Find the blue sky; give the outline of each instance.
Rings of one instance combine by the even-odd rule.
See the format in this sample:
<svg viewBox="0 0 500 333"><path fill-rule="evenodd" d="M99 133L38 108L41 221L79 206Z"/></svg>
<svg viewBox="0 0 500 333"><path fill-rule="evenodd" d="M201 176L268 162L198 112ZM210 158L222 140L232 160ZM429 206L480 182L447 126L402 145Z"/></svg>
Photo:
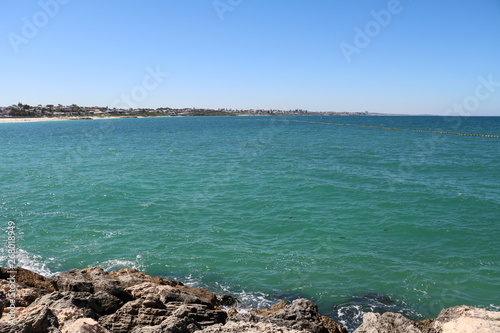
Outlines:
<svg viewBox="0 0 500 333"><path fill-rule="evenodd" d="M31 1L2 0L0 4L0 107L22 102L32 105L67 104L126 107L179 107L291 109L306 109L312 111L363 111L408 114L500 115L500 0L452 1L409 0L371 1L337 0L300 1L296 0L157 0L153 1L123 0L49 0Z"/></svg>

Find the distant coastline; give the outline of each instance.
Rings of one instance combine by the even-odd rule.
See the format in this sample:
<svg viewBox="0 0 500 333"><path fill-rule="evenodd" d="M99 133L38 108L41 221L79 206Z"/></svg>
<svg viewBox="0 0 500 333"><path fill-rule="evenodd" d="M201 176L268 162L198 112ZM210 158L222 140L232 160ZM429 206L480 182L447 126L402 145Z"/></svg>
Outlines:
<svg viewBox="0 0 500 333"><path fill-rule="evenodd" d="M18 104L6 107L0 107L0 123L27 122L49 121L72 120L88 120L118 118L172 117L207 116L312 116L324 115L329 116L407 116L411 117L422 116L436 117L439 115L425 114L414 115L406 114L372 113L367 111L361 112L312 111L300 109L291 110L265 109L231 109L221 108L217 109L199 108L174 108L166 107L153 109L147 108L135 108L123 109L104 107L90 106L79 106L75 104L64 106L60 104L56 106L50 104L45 106L39 105L35 106L31 106L27 104L18 103Z"/></svg>
<svg viewBox="0 0 500 333"><path fill-rule="evenodd" d="M129 109L92 106L79 106L75 104L64 106L60 104L56 106L51 104L32 106L27 104L20 103L5 107L0 107L0 122L17 122L32 121L27 119L37 119L37 121L52 120L83 119L97 119L115 117L159 117L172 116L176 117L181 116L233 116L276 115L341 115L372 116L382 115L383 116L405 116L401 115L364 112L336 112L332 111L318 112L314 112L301 109L288 110L270 109L233 109L221 108L217 109L201 108L175 108L165 107L153 109L147 108L129 108ZM4 121L4 119L10 119L8 121ZM11 119L20 119L16 121Z"/></svg>

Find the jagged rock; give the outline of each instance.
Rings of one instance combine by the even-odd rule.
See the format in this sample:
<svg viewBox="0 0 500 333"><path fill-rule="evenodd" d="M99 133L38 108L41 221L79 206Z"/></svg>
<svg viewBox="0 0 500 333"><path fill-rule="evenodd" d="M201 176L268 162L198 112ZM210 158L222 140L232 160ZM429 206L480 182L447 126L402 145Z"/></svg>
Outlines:
<svg viewBox="0 0 500 333"><path fill-rule="evenodd" d="M114 332L128 332L134 329L149 326L156 326L160 325L171 317L178 318L188 318L192 320L190 323L196 323L199 327L203 327L217 323L224 322L227 316L225 312L215 309L213 305L207 303L196 297L169 285L160 285L148 281L125 289L135 300L128 302L113 314L101 317L99 321L103 326Z"/></svg>
<svg viewBox="0 0 500 333"><path fill-rule="evenodd" d="M13 325L7 322L0 323L0 333L62 333L58 328L59 324L58 320L54 313L46 306L36 306L38 307L24 308L17 313L15 325Z"/></svg>
<svg viewBox="0 0 500 333"><path fill-rule="evenodd" d="M88 268L81 270L84 277L91 281L95 292L102 291L118 297L122 295L124 287L120 283L120 282L114 279L100 267L95 267L91 268Z"/></svg>
<svg viewBox="0 0 500 333"><path fill-rule="evenodd" d="M106 329L94 320L90 318L80 318L74 322L64 327L61 331L63 333L110 333L110 331Z"/></svg>
<svg viewBox="0 0 500 333"><path fill-rule="evenodd" d="M3 295L0 295L0 319L2 318L4 309L4 302L1 296Z"/></svg>
<svg viewBox="0 0 500 333"><path fill-rule="evenodd" d="M189 318L182 318L170 317L165 320L159 325L153 326L136 328L131 331L131 333L162 333L166 332L173 333L192 333L196 331L199 332L200 326L196 322Z"/></svg>
<svg viewBox="0 0 500 333"><path fill-rule="evenodd" d="M109 331L104 328L100 325L93 319L89 318L81 318L68 325L61 329L61 333L109 333Z"/></svg>
<svg viewBox="0 0 500 333"><path fill-rule="evenodd" d="M234 308L230 308L227 312L228 317L231 317L238 314L238 311Z"/></svg>
<svg viewBox="0 0 500 333"><path fill-rule="evenodd" d="M99 304L100 308L98 312L99 315L105 315L113 313L121 307L124 303L124 302L117 297L103 291L99 291L93 295L93 297L97 302Z"/></svg>
<svg viewBox="0 0 500 333"><path fill-rule="evenodd" d="M297 330L283 327L270 323L258 322L229 322L224 325L220 324L211 326L197 332L202 333L236 333L234 332L243 333L262 333L266 332L281 333L303 333L304 331ZM159 333L158 331L153 333Z"/></svg>
<svg viewBox="0 0 500 333"><path fill-rule="evenodd" d="M326 320L318 312L317 306L312 301L305 299L298 299L287 305L283 302L278 303L270 309L237 314L228 318L228 323L232 322L237 323L266 323L273 324L284 329L318 333L347 333L347 330L340 325L332 321Z"/></svg>
<svg viewBox="0 0 500 333"><path fill-rule="evenodd" d="M229 295L219 294L220 295L216 295L217 299L218 305L223 306L234 306L238 304L238 299Z"/></svg>
<svg viewBox="0 0 500 333"><path fill-rule="evenodd" d="M132 268L126 268L116 271L112 271L108 273L110 277L120 282L123 287L129 287L146 282L151 282L157 284L164 285L179 286L183 286L182 282L166 279L159 277L150 276L144 273Z"/></svg>
<svg viewBox="0 0 500 333"><path fill-rule="evenodd" d="M18 307L25 307L31 304L36 299L41 296L41 292L34 288L28 287L23 287L16 283L15 304ZM5 280L0 280L0 308L9 307L10 303L7 299L6 295L10 290L10 283ZM1 316L1 310L0 312L0 318Z"/></svg>
<svg viewBox="0 0 500 333"><path fill-rule="evenodd" d="M16 300L15 302L16 306L22 307L26 307L28 306L41 296L41 293L37 290L33 288L18 288L16 291Z"/></svg>
<svg viewBox="0 0 500 333"><path fill-rule="evenodd" d="M133 269L126 269L108 273L97 266L80 270L75 269L63 274L52 280L20 268L16 277L17 294L16 299L16 324L10 325L5 314L0 320L0 333L161 333L165 332L176 333L282 332L287 333L305 332L320 333L347 333L346 329L327 317L319 315L316 304L306 299L298 299L289 304L281 302L268 309L239 313L234 307L227 312L220 310L218 306L232 306L238 304L236 299L230 296L217 295L205 289L186 286L179 282L151 276ZM435 320L414 321L406 318L400 314L390 313L381 314L367 313L362 324L355 333L463 333L468 332L481 333L500 332L500 313L466 306L461 306L443 310ZM8 281L0 280L0 311L7 303L6 293L9 288ZM10 276L5 269L0 269L0 277L5 279Z"/></svg>
<svg viewBox="0 0 500 333"><path fill-rule="evenodd" d="M329 327L325 327L323 316L320 315L316 304L309 300L305 299L296 299L291 304L276 312L269 315L268 318L272 318L275 323L286 321L289 321L290 328L300 330L320 333L324 332L335 333L347 333L346 329L340 330L335 329L330 331L331 326L329 322Z"/></svg>
<svg viewBox="0 0 500 333"><path fill-rule="evenodd" d="M102 291L119 298L125 301L129 300L129 296L124 292L124 288L119 281L109 276L109 274L99 267L92 267L79 270L80 269L74 269L60 275L53 280L56 285L58 290L63 291L88 292L92 293Z"/></svg>
<svg viewBox="0 0 500 333"><path fill-rule="evenodd" d="M387 312L383 314L373 313L366 313L363 317L363 321L362 325L358 327L355 331L355 333L376 333L380 332L389 333L422 333L421 329L417 327L415 321L408 319L402 315L398 313Z"/></svg>
<svg viewBox="0 0 500 333"><path fill-rule="evenodd" d="M33 288L42 293L49 293L55 291L53 280L38 274L22 268L17 267L11 271L16 271L15 278L17 284L26 288ZM0 268L0 279L6 280L12 275L8 272L11 270L4 268Z"/></svg>
<svg viewBox="0 0 500 333"><path fill-rule="evenodd" d="M180 290L197 297L203 302L215 305L219 305L217 295L206 289L186 286L180 282L158 277L153 277L146 274L130 268L110 272L109 276L117 280L125 287L131 287L146 282L150 282L154 284L165 285L175 287Z"/></svg>
<svg viewBox="0 0 500 333"><path fill-rule="evenodd" d="M287 305L287 303L283 300L275 304L268 309L264 309L260 310L258 309L254 309L250 310L250 314L251 313L263 316L269 316L269 315L278 311L286 307Z"/></svg>
<svg viewBox="0 0 500 333"><path fill-rule="evenodd" d="M174 311L172 315L178 318L187 318L191 319L197 323L201 328L205 327L219 323L225 322L227 318L227 313L223 311L211 308L212 307L201 304L183 304Z"/></svg>
<svg viewBox="0 0 500 333"><path fill-rule="evenodd" d="M341 324L336 322L329 318L325 316L321 316L321 318L323 325L327 330L328 328L328 332L333 333L347 333L347 329L342 326Z"/></svg>
<svg viewBox="0 0 500 333"><path fill-rule="evenodd" d="M63 292L82 292L93 293L94 291L93 284L85 278L81 270L73 269L56 277L54 280L57 290Z"/></svg>
<svg viewBox="0 0 500 333"><path fill-rule="evenodd" d="M159 285L149 282L145 282L125 289L134 299L141 298L155 297L159 297L162 303L174 302L193 303L204 303L202 300L191 294L184 292L177 288L167 285ZM209 302L204 304L210 304Z"/></svg>
<svg viewBox="0 0 500 333"><path fill-rule="evenodd" d="M101 309L100 306L93 297L91 293L85 292L57 292L57 291L50 294L42 296L30 305L30 307L46 306L52 310L72 309L73 308L80 310L74 313L80 313L80 317L72 319L75 319L88 317L96 319Z"/></svg>
<svg viewBox="0 0 500 333"><path fill-rule="evenodd" d="M75 322L81 319L91 319L93 318L88 318L85 316L85 312L84 310L80 308L71 307L69 308L55 309L51 309L51 310L56 316L60 325L60 329L63 330L67 327L72 325Z"/></svg>
<svg viewBox="0 0 500 333"><path fill-rule="evenodd" d="M153 326L158 325L168 317L168 310L159 302L151 305L152 302L148 302L148 304L144 304L145 300L143 299L135 299L137 300L130 301L125 304L118 310L114 313L110 315L104 316L99 319L99 323L104 327L112 331L113 332L122 333L130 332L134 327Z"/></svg>
<svg viewBox="0 0 500 333"><path fill-rule="evenodd" d="M467 306L458 306L442 310L435 320L415 321L405 318L403 315L389 312L383 314L369 313L364 315L362 325L355 330L354 333L473 333L500 333L500 313Z"/></svg>
<svg viewBox="0 0 500 333"><path fill-rule="evenodd" d="M198 298L202 303L209 304L216 306L219 306L218 302L217 295L214 293L206 289L193 287L183 285L181 286L177 286L178 289L184 292L192 295Z"/></svg>

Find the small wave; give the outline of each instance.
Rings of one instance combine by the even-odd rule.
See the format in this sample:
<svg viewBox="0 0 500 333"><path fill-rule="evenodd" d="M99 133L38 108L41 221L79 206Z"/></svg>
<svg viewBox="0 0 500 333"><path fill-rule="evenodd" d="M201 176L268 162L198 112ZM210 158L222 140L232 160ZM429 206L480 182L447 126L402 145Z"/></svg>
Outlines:
<svg viewBox="0 0 500 333"><path fill-rule="evenodd" d="M486 309L490 311L498 311L496 312L500 311L500 305L498 305L490 304Z"/></svg>
<svg viewBox="0 0 500 333"><path fill-rule="evenodd" d="M412 309L401 305L387 295L376 293L368 293L361 295L352 297L351 299L345 302L338 304L333 307L332 316L334 320L340 323L350 331L354 331L362 322L364 314L370 312L380 313L389 312L400 313L409 318L422 319L422 317L419 313Z"/></svg>
<svg viewBox="0 0 500 333"><path fill-rule="evenodd" d="M100 234L104 236L104 238L114 238L112 237L118 236L122 234L120 231L112 231L96 230L92 230L96 233Z"/></svg>
<svg viewBox="0 0 500 333"><path fill-rule="evenodd" d="M268 308L277 303L280 300L275 299L268 294L261 292L248 292L244 290L235 291L230 287L226 285L216 282L215 287L219 293L231 295L239 301L236 308L239 312L246 312L251 309L261 309Z"/></svg>
<svg viewBox="0 0 500 333"><path fill-rule="evenodd" d="M142 271L144 267L144 266L141 255L137 255L135 260L117 259L108 260L103 262L97 263L94 265L102 268L106 271L112 271L127 268L133 268L137 270Z"/></svg>
<svg viewBox="0 0 500 333"><path fill-rule="evenodd" d="M191 274L181 279L184 284L191 287L201 287L201 280L200 282L197 278L196 280Z"/></svg>
<svg viewBox="0 0 500 333"><path fill-rule="evenodd" d="M238 312L246 312L251 309L260 309L269 308L273 305L277 303L277 300L272 300L268 294L256 292L251 293L244 290L240 291L241 292L232 293L234 297L236 297L239 301L238 306L237 304L236 308Z"/></svg>
<svg viewBox="0 0 500 333"><path fill-rule="evenodd" d="M277 303L280 299L275 299L271 295L260 292L248 292L244 290L237 290L216 281L214 285L208 285L204 283L199 279L192 276L191 274L180 279L184 284L193 287L205 288L219 294L231 295L238 300L238 304L222 308L226 311L233 307L239 312L243 313L247 312L251 309L261 309L268 308Z"/></svg>
<svg viewBox="0 0 500 333"><path fill-rule="evenodd" d="M52 258L46 259L39 255L31 253L22 249L18 249L16 260L17 266L31 271L46 277L48 278L52 278L59 274L59 272L53 272L46 266L52 263L56 259ZM8 259L5 249L0 249L0 264L3 268L8 266L7 257Z"/></svg>

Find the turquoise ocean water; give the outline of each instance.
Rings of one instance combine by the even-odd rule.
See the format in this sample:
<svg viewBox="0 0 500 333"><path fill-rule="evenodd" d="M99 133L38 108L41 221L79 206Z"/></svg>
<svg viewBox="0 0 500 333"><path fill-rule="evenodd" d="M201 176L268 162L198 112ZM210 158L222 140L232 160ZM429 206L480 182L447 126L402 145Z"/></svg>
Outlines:
<svg viewBox="0 0 500 333"><path fill-rule="evenodd" d="M321 312L354 328L365 311L399 311L414 318L435 317L442 308L464 304L499 310L500 300L500 138L411 131L418 130L500 135L500 117L420 117L305 116L299 117L202 117L122 119L0 124L0 226L5 231L9 220L16 222L19 265L49 276L71 269L98 265L110 270L133 266L149 274L181 280L186 283L237 296L243 301L242 307L265 307L280 299L309 298L318 304ZM6 245L0 249L1 265L6 266ZM6 232L1 233L1 244L6 244ZM399 131L374 127L405 129Z"/></svg>

